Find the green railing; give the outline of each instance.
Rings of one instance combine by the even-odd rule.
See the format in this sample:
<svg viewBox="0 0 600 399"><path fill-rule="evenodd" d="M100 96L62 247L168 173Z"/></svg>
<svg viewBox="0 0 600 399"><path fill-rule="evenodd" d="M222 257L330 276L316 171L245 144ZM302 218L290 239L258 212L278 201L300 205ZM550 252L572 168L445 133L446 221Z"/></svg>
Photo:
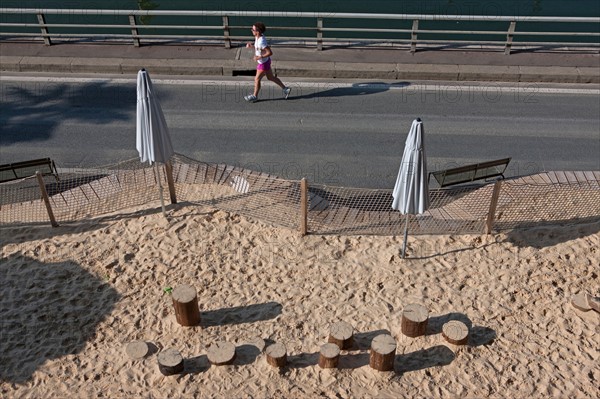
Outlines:
<svg viewBox="0 0 600 399"><path fill-rule="evenodd" d="M47 46L58 40L129 40L136 46L146 43L161 41L220 43L229 48L237 41L247 41L249 35L245 31L255 19L269 19L269 39L278 41L299 42L316 46L319 51L325 46L349 45L403 44L412 52L430 45L475 45L503 47L505 54L509 54L514 46L539 46L577 48L585 47L597 51L600 47L599 17L559 17L391 14L303 12L245 11L118 10L84 9L56 9L0 8L0 35L3 39L14 38L27 38L42 39ZM455 29L447 28L452 21L461 26L472 24L484 25L491 30ZM166 18L169 23L148 23L161 18ZM199 18L199 23L189 23L194 18ZM367 21L379 27L369 27ZM51 18L60 22L48 23ZM98 24L97 20L110 21Z"/></svg>

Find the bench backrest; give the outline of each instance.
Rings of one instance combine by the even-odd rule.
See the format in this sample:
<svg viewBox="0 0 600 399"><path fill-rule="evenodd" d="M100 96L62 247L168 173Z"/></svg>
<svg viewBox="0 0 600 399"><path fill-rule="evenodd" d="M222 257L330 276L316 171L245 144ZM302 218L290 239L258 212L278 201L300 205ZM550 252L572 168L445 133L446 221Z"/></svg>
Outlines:
<svg viewBox="0 0 600 399"><path fill-rule="evenodd" d="M440 186L440 187L444 187L456 184L471 182L477 180L500 176L504 177L504 173L511 159L510 157L502 159L475 164L439 171L429 173L429 177L433 176Z"/></svg>
<svg viewBox="0 0 600 399"><path fill-rule="evenodd" d="M54 162L49 158L44 158L33 160L0 165L0 183L28 177L35 175L36 171L40 171L44 175L53 175L58 178L58 174Z"/></svg>

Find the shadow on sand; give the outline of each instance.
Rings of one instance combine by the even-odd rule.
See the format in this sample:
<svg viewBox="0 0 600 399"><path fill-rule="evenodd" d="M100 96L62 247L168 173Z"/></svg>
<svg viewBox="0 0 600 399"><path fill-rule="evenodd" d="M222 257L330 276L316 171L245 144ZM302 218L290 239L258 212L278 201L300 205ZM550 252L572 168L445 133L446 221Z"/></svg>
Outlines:
<svg viewBox="0 0 600 399"><path fill-rule="evenodd" d="M203 328L226 325L248 323L273 319L280 315L282 311L282 305L276 302L265 302L267 303L221 309L201 312L201 319L200 324Z"/></svg>
<svg viewBox="0 0 600 399"><path fill-rule="evenodd" d="M80 352L94 336L97 326L113 309L120 296L107 282L90 273L75 262L46 263L24 256L18 255L0 259L0 280L4 286L0 298L0 316L1 324L0 351L1 357L0 380L15 383L23 383L29 380L38 367L49 360Z"/></svg>

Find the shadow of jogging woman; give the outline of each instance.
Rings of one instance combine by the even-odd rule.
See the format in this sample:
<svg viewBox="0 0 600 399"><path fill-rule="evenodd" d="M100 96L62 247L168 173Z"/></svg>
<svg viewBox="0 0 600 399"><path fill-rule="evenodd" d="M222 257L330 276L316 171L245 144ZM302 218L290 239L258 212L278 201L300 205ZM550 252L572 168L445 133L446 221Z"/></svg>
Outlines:
<svg viewBox="0 0 600 399"><path fill-rule="evenodd" d="M356 83L346 86L342 83L327 83L321 84L317 83L313 86L299 86L293 87L293 91L288 100L320 99L327 98L333 98L349 96L359 96L375 94L387 91L393 88L402 88L407 87L411 84L407 82L386 83L382 82L364 82L360 83Z"/></svg>

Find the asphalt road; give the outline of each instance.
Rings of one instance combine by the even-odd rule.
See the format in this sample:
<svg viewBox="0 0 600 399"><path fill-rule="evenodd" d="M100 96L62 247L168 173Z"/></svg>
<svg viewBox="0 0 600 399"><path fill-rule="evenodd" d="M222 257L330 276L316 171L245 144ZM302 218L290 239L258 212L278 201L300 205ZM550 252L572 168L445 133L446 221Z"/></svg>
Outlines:
<svg viewBox="0 0 600 399"><path fill-rule="evenodd" d="M425 82L365 82L289 81L294 90L288 100L282 100L280 89L265 80L260 101L251 105L243 101L243 96L251 91L252 79L244 77L227 80L172 80L153 77L176 151L197 160L230 164L294 179L305 177L311 182L355 187L392 188L395 181L406 136L413 118L422 117L425 129L429 171L512 156L507 175L512 176L551 170L600 170L600 91L579 86L526 84L520 85ZM59 167L91 167L110 164L137 157L135 148L136 90L134 76L105 79L4 76L0 80L0 162L5 163L43 157L52 157Z"/></svg>

